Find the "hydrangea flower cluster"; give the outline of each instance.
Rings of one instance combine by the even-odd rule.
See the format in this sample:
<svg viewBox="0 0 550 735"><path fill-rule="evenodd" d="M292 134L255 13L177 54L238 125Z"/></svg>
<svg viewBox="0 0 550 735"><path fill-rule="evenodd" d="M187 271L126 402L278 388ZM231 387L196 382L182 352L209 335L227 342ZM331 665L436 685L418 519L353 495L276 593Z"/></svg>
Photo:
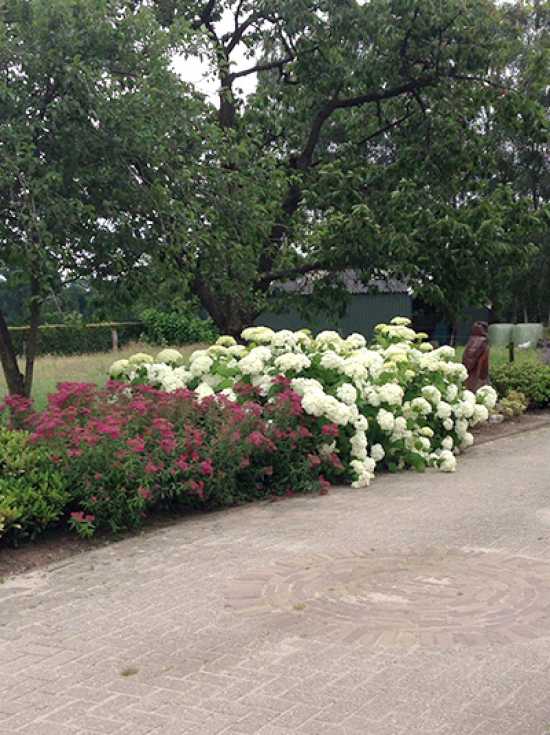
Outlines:
<svg viewBox="0 0 550 735"><path fill-rule="evenodd" d="M474 443L471 427L486 421L497 400L497 393L487 385L475 394L463 388L468 371L455 358L454 348L446 346L434 349L424 333L415 333L408 318L397 317L389 323L376 326L374 342L369 347L361 334L353 334L344 339L336 331L324 331L314 336L308 331L272 330L266 327L250 327L242 332L243 345L228 335L221 337L209 348L195 351L186 366L176 350L164 350L154 359L147 355L135 355L128 361L117 361L111 368L111 377L135 383L146 383L168 392L183 388L193 389L200 399L220 394L231 400L240 401L237 385L249 384L268 406L281 390L281 376L288 380L293 391L300 396L303 411L318 421L326 440L318 449L320 456L337 456L344 465L354 488L365 486L373 479L377 465L393 471L410 467L420 470L432 466L449 473L456 469L456 456ZM338 427L334 438L326 426Z"/></svg>

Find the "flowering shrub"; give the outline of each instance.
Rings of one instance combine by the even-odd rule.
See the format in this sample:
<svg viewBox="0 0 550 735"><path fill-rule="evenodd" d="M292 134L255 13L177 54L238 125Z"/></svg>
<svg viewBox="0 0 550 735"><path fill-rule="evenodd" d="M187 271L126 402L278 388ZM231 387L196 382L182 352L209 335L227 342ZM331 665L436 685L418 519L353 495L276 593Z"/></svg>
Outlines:
<svg viewBox="0 0 550 735"><path fill-rule="evenodd" d="M182 389L168 393L142 384L129 390L126 384L110 382L104 390L85 383L60 383L57 392L49 397L48 409L38 414L30 414L28 403L10 407L30 432L30 444L49 454L49 467L61 474L70 492L63 505L70 524L82 536L90 536L99 528L107 528L114 532L137 526L152 511L159 508L209 508L272 495L279 495L318 489L323 491L344 469L335 452L319 455L316 450L326 435L338 441L339 429L336 425L319 423L303 410L300 396L290 388L290 380L282 377L275 381L279 392L267 406L257 402L258 392L251 384L235 384L239 402L223 396L200 400L193 391Z"/></svg>
<svg viewBox="0 0 550 735"><path fill-rule="evenodd" d="M265 406L277 405L281 392L290 390L299 396L296 405L310 420L314 435L320 437L314 448L317 458L332 457L333 467L337 461L355 488L368 485L378 466L393 470L411 467L421 470L430 465L444 471L455 471L456 455L473 443L472 426L486 421L497 400L496 391L486 386L475 395L462 387L467 375L465 367L454 360L454 350L450 347L435 349L425 341L426 336L411 329L409 319L397 317L391 323L377 326L374 343L368 348L363 335L353 334L345 339L335 332L325 331L314 337L306 330L295 332L284 330L276 332L264 327L251 327L242 332L243 345L228 336L221 337L210 348L193 352L188 365L183 365L180 354L172 350L168 360L162 352L156 359L148 355L135 355L128 361L118 361L111 367L111 375L134 385L146 384L168 392L190 389L198 399L210 405L214 395L226 405L243 402L242 385L255 390Z"/></svg>

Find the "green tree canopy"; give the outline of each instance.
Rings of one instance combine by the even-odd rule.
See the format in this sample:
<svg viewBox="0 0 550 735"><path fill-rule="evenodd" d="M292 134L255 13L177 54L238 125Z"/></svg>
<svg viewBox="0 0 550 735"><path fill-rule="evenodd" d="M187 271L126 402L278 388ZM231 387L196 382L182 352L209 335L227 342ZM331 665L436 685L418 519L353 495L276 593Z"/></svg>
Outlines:
<svg viewBox="0 0 550 735"><path fill-rule="evenodd" d="M528 257L532 223L528 205L509 181L498 176L495 130L500 124L503 103L522 107L524 94L509 70L523 50L524 40L513 12L492 0L417 0L371 0L282 0L278 3L246 0L211 0L197 4L178 0L155 2L160 22L181 33L189 50L207 60L220 90L217 105L204 101L204 149L196 174L196 201L200 201L200 214L193 226L173 224L167 262L175 262L189 285L222 330L236 334L260 313L274 285L307 273L315 274L316 291L338 296L338 272L351 266L368 277L379 273L405 276L415 288L451 314L470 300L487 298L491 269L521 262ZM239 91L243 78L258 75L257 89L246 98ZM246 60L237 67L234 62L238 51Z"/></svg>
<svg viewBox="0 0 550 735"><path fill-rule="evenodd" d="M132 10L126 2L113 0L7 0L0 11L0 270L28 283L31 335L27 343L25 375L18 368L7 327L7 316L0 310L0 356L11 392L30 394L41 304L53 287L85 273L99 279L130 271L154 242L152 222L167 208L163 198L166 194L167 163L180 162L193 143L195 128L185 125L187 111L197 104L191 92L171 72L171 58L176 49L170 33L160 27L151 9ZM178 167L178 183L183 186L183 165Z"/></svg>

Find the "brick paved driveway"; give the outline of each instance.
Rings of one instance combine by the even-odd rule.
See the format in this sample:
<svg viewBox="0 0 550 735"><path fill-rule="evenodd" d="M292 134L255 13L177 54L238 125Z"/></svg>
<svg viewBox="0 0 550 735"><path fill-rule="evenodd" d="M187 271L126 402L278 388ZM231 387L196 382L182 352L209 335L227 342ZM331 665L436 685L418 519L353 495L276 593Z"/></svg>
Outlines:
<svg viewBox="0 0 550 735"><path fill-rule="evenodd" d="M0 586L0 734L83 735L99 734L260 735L540 735L550 732L550 429L545 429L485 445L464 457L455 476L405 474L380 478L367 490L342 489L324 497L310 497L254 506L186 520L173 527L88 553L43 571L10 579Z"/></svg>

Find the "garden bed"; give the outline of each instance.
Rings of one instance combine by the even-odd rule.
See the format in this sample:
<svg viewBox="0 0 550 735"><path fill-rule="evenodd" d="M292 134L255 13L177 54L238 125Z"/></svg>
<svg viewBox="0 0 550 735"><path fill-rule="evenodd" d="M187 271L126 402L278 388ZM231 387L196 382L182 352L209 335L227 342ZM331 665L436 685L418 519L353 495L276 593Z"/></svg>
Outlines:
<svg viewBox="0 0 550 735"><path fill-rule="evenodd" d="M16 548L0 545L0 584L11 576L40 569L50 565L61 564L76 555L120 541L126 538L157 532L158 530L172 526L198 514L183 516L177 513L163 513L148 519L140 530L127 533L114 537L106 532L100 533L89 539L81 539L65 527L51 528L33 542ZM511 436L540 429L550 425L550 410L537 410L499 424L485 424L474 431L477 446Z"/></svg>

